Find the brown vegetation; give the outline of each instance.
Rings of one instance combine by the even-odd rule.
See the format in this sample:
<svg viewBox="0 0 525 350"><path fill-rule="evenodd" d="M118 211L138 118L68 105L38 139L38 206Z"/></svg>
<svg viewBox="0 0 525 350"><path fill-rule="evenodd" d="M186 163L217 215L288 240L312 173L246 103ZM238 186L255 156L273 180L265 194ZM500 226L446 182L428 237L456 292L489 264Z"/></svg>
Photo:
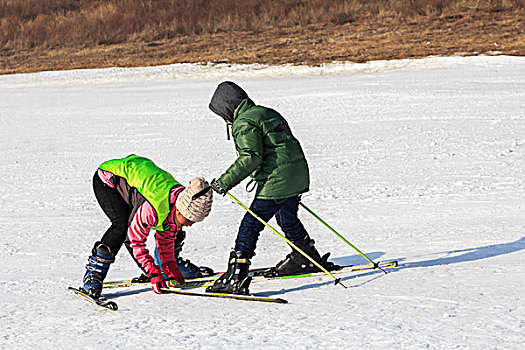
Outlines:
<svg viewBox="0 0 525 350"><path fill-rule="evenodd" d="M63 69L117 66L141 66L182 62L282 63L315 64L337 60L361 61L439 55L490 53L495 51L513 55L525 55L525 0L242 0L0 0L0 73L26 72L53 69Z"/></svg>

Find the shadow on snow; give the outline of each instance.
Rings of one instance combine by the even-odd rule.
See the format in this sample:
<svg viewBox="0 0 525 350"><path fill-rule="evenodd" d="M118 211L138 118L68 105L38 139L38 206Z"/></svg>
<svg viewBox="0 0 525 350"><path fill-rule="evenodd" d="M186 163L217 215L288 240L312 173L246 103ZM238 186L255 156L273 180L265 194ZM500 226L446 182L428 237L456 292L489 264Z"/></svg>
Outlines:
<svg viewBox="0 0 525 350"><path fill-rule="evenodd" d="M407 268L426 267L444 265L480 260L493 257L513 253L525 249L525 235L519 239L513 242L498 244L483 246L479 247L445 252L446 254L451 256L433 259L406 263L399 267L402 269Z"/></svg>
<svg viewBox="0 0 525 350"><path fill-rule="evenodd" d="M484 259L512 253L525 249L525 235L518 240L511 242L458 250L453 250L436 254L446 254L446 257L403 263L405 258L397 259L400 265L394 269L388 269L389 273L409 268L430 267L434 266L447 265L480 260ZM315 283L277 291L272 291L256 293L256 295L263 296L271 296L283 294L294 291L311 289L334 284L333 280L320 283ZM342 276L341 282L369 276L375 276L374 278L366 280L361 283L356 285L346 286L350 288L360 286L386 275L379 270L374 270L343 277ZM348 256L330 259L333 263L345 265L367 263L368 261L363 262L364 258L359 255ZM385 254L382 252L374 252L366 255L371 259L375 261Z"/></svg>

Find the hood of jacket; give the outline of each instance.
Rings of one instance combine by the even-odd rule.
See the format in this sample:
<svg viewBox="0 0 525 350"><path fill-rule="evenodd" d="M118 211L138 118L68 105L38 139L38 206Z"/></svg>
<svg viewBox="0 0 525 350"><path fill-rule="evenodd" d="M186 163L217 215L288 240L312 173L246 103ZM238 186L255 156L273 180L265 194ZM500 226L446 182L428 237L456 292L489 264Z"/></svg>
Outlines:
<svg viewBox="0 0 525 350"><path fill-rule="evenodd" d="M212 97L209 107L212 111L223 118L227 122L233 123L234 112L241 102L249 96L246 93L241 87L234 83L230 81L226 81L219 84Z"/></svg>

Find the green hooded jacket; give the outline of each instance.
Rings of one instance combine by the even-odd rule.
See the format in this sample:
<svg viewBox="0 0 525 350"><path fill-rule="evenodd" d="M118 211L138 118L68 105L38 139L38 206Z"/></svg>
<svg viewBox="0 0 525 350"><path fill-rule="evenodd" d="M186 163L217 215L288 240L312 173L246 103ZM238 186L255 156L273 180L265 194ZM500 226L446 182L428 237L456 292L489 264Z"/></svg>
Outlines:
<svg viewBox="0 0 525 350"><path fill-rule="evenodd" d="M307 162L298 140L293 136L286 120L277 111L261 106L255 105L251 99L245 97L235 109L233 114L232 133L238 157L232 165L222 174L218 180L220 186L227 191L234 187L248 176L257 182L256 198L265 199L283 199L309 191L309 172Z"/></svg>

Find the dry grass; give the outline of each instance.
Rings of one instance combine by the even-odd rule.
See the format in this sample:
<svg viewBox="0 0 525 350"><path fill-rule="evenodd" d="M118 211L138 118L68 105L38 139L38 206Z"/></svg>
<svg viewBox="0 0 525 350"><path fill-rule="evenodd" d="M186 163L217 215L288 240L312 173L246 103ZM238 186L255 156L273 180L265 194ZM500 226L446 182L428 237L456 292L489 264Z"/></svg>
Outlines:
<svg viewBox="0 0 525 350"><path fill-rule="evenodd" d="M419 36L432 37L441 33L447 41L456 41L457 48L445 47L449 54L451 49L481 51L489 51L474 45L462 45L463 37L471 38L474 44L480 34L485 41L509 43L508 54L523 54L525 0L242 0L0 0L0 73L120 65L143 65L179 62L200 62L208 60L226 60L234 62L301 63L320 63L332 60L365 60L379 58L367 53L363 43L372 48L374 42L381 42L388 58L396 58L400 55L418 56L436 53L409 45ZM315 52L325 52L322 57L316 58ZM237 49L244 46L243 53Z"/></svg>
<svg viewBox="0 0 525 350"><path fill-rule="evenodd" d="M112 0L108 1L90 0L0 0L0 45L6 48L25 49L36 47L61 47L71 45L90 45L113 44L141 40L156 40L196 34L254 30L255 31L270 27L281 27L304 26L317 23L329 23L342 24L366 18L395 18L401 21L418 16L440 15L445 11L455 11L467 8L500 11L523 7L523 1L513 0L313 0L171 0Z"/></svg>

